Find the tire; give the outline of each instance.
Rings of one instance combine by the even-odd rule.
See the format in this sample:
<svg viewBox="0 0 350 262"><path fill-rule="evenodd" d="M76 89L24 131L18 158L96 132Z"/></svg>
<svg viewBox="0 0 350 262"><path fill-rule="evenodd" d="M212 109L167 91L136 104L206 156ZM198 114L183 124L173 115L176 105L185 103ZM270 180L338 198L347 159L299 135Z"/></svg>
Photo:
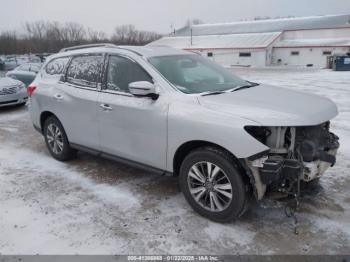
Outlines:
<svg viewBox="0 0 350 262"><path fill-rule="evenodd" d="M46 120L44 124L44 134L46 145L49 151L53 158L60 161L66 161L71 159L76 156L76 151L71 148L66 134L64 129L62 125L58 119L53 116L49 116Z"/></svg>
<svg viewBox="0 0 350 262"><path fill-rule="evenodd" d="M238 218L244 213L247 199L246 188L238 168L236 165L232 156L226 152L212 147L204 147L191 152L183 161L180 169L179 178L180 188L191 207L202 216L214 221L223 223L232 221ZM197 175L198 171L207 178L204 183L203 177ZM208 175L210 172L212 175Z"/></svg>

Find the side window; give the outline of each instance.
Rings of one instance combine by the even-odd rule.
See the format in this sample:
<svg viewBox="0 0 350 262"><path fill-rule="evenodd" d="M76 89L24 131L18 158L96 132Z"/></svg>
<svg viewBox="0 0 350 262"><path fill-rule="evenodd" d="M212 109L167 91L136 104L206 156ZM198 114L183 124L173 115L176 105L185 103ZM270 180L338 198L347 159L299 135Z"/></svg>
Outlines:
<svg viewBox="0 0 350 262"><path fill-rule="evenodd" d="M67 82L77 85L83 86L91 88L96 88L99 81L100 72L103 65L103 55L85 55L83 56L77 56L73 58L68 68L67 73Z"/></svg>
<svg viewBox="0 0 350 262"><path fill-rule="evenodd" d="M129 92L128 87L130 83L138 81L144 81L153 82L151 77L140 65L135 62L123 57L117 56L110 56L108 65L107 70L106 85L105 89L110 90L124 92Z"/></svg>
<svg viewBox="0 0 350 262"><path fill-rule="evenodd" d="M58 58L51 61L47 64L45 70L47 74L52 75L60 75L62 74L65 67L69 60L68 56L63 58Z"/></svg>

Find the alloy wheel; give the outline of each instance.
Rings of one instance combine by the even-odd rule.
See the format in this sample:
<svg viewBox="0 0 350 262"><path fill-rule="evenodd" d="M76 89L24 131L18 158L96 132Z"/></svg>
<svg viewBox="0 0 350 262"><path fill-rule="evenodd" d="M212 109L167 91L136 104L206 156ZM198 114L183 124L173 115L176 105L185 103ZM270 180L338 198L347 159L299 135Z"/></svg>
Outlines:
<svg viewBox="0 0 350 262"><path fill-rule="evenodd" d="M212 212L220 212L226 209L230 204L232 200L232 186L230 181L228 177L222 169L218 166L212 163L204 161L206 162L199 162L193 165L190 169L187 176L187 180L189 189L192 196L195 201L204 208Z"/></svg>
<svg viewBox="0 0 350 262"><path fill-rule="evenodd" d="M62 133L57 125L56 125L52 123L47 126L47 132L46 137L51 150L52 150L52 152L56 154L60 154L63 150L64 145Z"/></svg>

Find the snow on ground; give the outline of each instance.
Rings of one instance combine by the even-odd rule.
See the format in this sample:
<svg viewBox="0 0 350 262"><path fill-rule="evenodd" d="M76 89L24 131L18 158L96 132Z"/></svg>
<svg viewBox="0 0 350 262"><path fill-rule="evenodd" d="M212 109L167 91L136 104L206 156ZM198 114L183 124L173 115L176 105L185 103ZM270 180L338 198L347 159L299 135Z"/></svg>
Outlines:
<svg viewBox="0 0 350 262"><path fill-rule="evenodd" d="M322 179L322 187L318 192L303 197L301 201L300 226L300 235L293 234L293 220L286 218L280 205L268 200L260 205L252 204L249 211L238 221L227 224L213 223L199 216L191 210L179 191L176 178L162 177L109 161L81 153L76 160L65 163L58 162L51 158L47 151L42 137L32 128L26 108L15 108L0 109L0 254L207 254L350 254L350 179L349 175L350 161L350 72L335 72L324 70L255 69L238 68L233 70L248 80L291 88L321 95L332 99L338 104L340 115L333 121L332 128L340 136L341 146L336 166L329 170Z"/></svg>

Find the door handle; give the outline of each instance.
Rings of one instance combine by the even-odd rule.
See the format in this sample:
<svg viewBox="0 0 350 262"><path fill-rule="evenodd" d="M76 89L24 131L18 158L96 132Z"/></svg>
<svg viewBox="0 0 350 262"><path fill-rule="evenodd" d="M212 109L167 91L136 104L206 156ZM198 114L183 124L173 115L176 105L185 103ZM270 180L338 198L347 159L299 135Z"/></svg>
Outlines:
<svg viewBox="0 0 350 262"><path fill-rule="evenodd" d="M55 93L54 98L59 101L63 100L63 96L60 94L56 94Z"/></svg>
<svg viewBox="0 0 350 262"><path fill-rule="evenodd" d="M111 111L112 109L112 107L110 105L106 104L101 104L100 107L101 108L105 111Z"/></svg>

